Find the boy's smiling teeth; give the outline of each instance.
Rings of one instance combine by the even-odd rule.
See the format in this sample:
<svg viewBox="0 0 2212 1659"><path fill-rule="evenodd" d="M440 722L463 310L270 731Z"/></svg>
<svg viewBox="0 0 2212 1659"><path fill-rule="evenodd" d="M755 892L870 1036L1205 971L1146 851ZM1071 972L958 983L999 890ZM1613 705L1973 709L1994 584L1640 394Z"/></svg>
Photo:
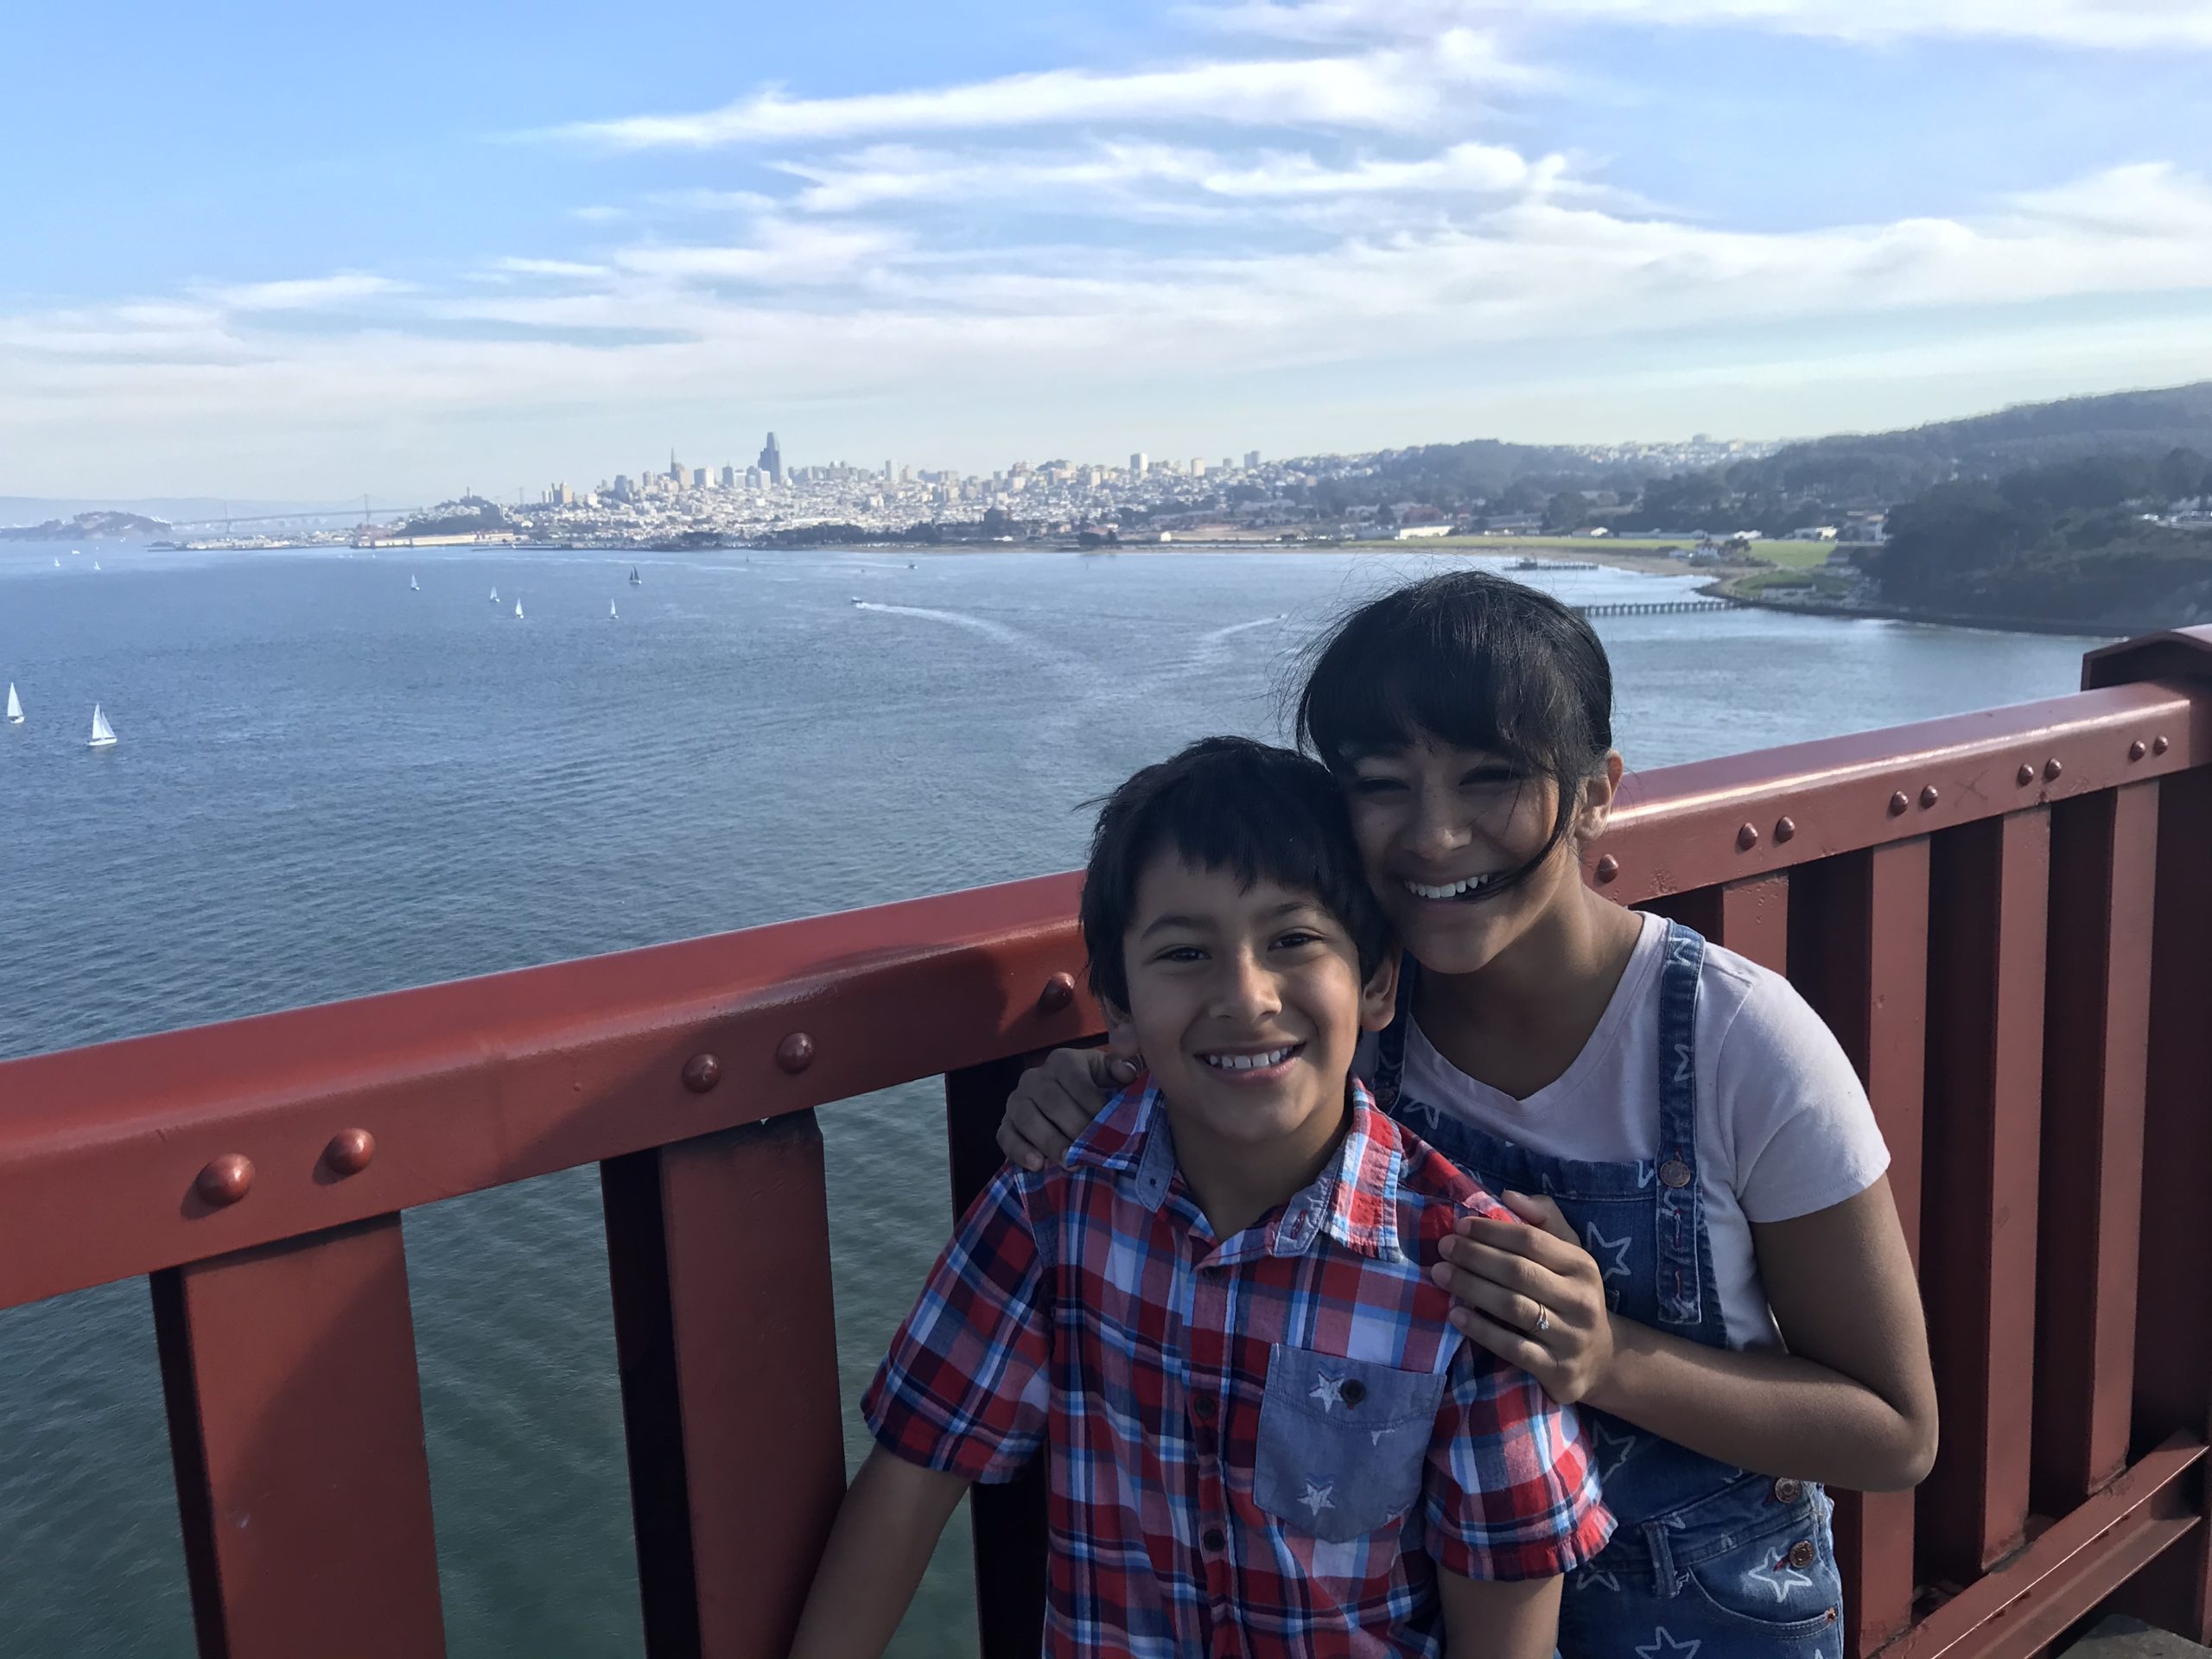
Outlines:
<svg viewBox="0 0 2212 1659"><path fill-rule="evenodd" d="M1408 878L1402 878L1402 885L1415 896L1428 899L1446 899L1458 898L1479 890L1494 879L1495 872L1477 874L1452 883L1440 885L1427 884Z"/></svg>
<svg viewBox="0 0 2212 1659"><path fill-rule="evenodd" d="M1209 1053L1199 1056L1208 1066L1230 1071L1245 1071L1263 1069L1281 1063L1299 1051L1302 1045L1287 1045L1274 1049L1249 1053Z"/></svg>

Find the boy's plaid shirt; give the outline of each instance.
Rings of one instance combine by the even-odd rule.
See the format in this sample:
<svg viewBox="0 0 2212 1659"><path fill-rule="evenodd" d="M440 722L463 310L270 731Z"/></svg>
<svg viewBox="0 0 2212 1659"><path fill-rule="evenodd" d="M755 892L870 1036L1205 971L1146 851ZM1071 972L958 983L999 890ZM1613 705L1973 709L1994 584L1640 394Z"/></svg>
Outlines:
<svg viewBox="0 0 2212 1659"><path fill-rule="evenodd" d="M1045 1650L1060 1656L1440 1654L1436 1570L1497 1580L1560 1574L1597 1553L1611 1530L1575 1413L1551 1403L1533 1378L1465 1341L1448 1322L1449 1296L1427 1278L1439 1242L1460 1211L1508 1215L1465 1174L1377 1110L1359 1084L1340 1153L1310 1187L1249 1230L1217 1243L1177 1170L1167 1116L1148 1079L1140 1079L1075 1143L1065 1169L1003 1170L964 1217L863 1402L880 1443L907 1460L988 1482L1009 1479L1044 1442L1050 1446L1050 1579Z"/></svg>

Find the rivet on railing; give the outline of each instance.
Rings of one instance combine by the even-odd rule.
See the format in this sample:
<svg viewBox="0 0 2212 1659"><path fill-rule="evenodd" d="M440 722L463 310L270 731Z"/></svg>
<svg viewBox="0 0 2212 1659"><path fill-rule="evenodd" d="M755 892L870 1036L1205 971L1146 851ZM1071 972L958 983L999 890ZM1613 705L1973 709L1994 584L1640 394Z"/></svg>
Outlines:
<svg viewBox="0 0 2212 1659"><path fill-rule="evenodd" d="M1903 814L1908 810L1910 804L1908 798L1901 791L1894 791L1888 800L1888 810L1891 816L1898 816Z"/></svg>
<svg viewBox="0 0 2212 1659"><path fill-rule="evenodd" d="M687 1090L696 1094L704 1094L714 1089L719 1081L721 1067L718 1058L710 1052L700 1052L690 1058L683 1067L682 1080Z"/></svg>
<svg viewBox="0 0 2212 1659"><path fill-rule="evenodd" d="M1619 867L1618 860L1611 854L1603 855L1598 860L1594 868L1595 877L1599 884L1611 883L1618 875Z"/></svg>
<svg viewBox="0 0 2212 1659"><path fill-rule="evenodd" d="M1923 810L1929 809L1936 805L1939 798L1939 790L1932 784L1923 787L1919 795L1919 804Z"/></svg>
<svg viewBox="0 0 2212 1659"><path fill-rule="evenodd" d="M2046 781L2056 781L2062 775L2063 768L2060 760L2053 757L2046 762L2043 770L2043 776Z"/></svg>
<svg viewBox="0 0 2212 1659"><path fill-rule="evenodd" d="M1773 837L1777 843L1786 842L1792 839L1796 832L1796 827L1790 817L1784 816L1778 819L1774 828Z"/></svg>
<svg viewBox="0 0 2212 1659"><path fill-rule="evenodd" d="M1738 849L1748 851L1757 845L1760 838L1760 832L1755 825L1746 822L1739 826L1736 837L1736 844Z"/></svg>
<svg viewBox="0 0 2212 1659"><path fill-rule="evenodd" d="M2152 745L2152 753L2161 755L2167 752L2170 746L2169 740L2164 734L2159 734L2154 738Z"/></svg>
<svg viewBox="0 0 2212 1659"><path fill-rule="evenodd" d="M331 1139L323 1154L324 1162L335 1173L342 1176L356 1174L367 1167L374 1156L375 1142L373 1135L365 1129L357 1128L341 1130Z"/></svg>
<svg viewBox="0 0 2212 1659"><path fill-rule="evenodd" d="M197 1176L194 1187L199 1197L210 1206L223 1207L234 1204L247 1195L256 1174L252 1162L242 1154L226 1154L212 1160Z"/></svg>
<svg viewBox="0 0 2212 1659"><path fill-rule="evenodd" d="M788 1034L778 1046L775 1058L779 1067L786 1072L796 1075L806 1070L815 1058L815 1044L810 1036L803 1032Z"/></svg>
<svg viewBox="0 0 2212 1659"><path fill-rule="evenodd" d="M2146 745L2139 738L2131 742L2128 751L2128 759L2132 761L2139 761L2143 759L2147 752Z"/></svg>
<svg viewBox="0 0 2212 1659"><path fill-rule="evenodd" d="M1075 991L1075 982L1071 974L1062 970L1051 976L1041 988L1038 1001L1039 1008L1046 1014L1056 1014L1067 1008L1072 1001Z"/></svg>
<svg viewBox="0 0 2212 1659"><path fill-rule="evenodd" d="M2025 787L2032 784L2037 777L2036 768L2031 764L2023 763L2019 767L2016 775L2016 782L2019 786Z"/></svg>

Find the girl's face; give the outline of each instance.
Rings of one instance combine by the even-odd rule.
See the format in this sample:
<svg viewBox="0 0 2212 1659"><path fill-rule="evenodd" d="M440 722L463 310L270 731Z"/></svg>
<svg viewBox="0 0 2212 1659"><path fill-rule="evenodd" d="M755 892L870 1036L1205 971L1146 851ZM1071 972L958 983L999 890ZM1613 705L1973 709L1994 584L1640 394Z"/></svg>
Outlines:
<svg viewBox="0 0 2212 1659"><path fill-rule="evenodd" d="M1348 785L1351 816L1371 884L1402 944L1424 968L1445 975L1472 974L1486 967L1553 907L1580 895L1577 833L1571 831L1522 881L1485 897L1484 883L1521 868L1542 852L1554 825L1559 791L1552 779L1526 774L1493 752L1460 747L1421 734L1407 747L1363 758L1355 764ZM1586 783L1574 830L1593 831L1611 804L1614 764Z"/></svg>

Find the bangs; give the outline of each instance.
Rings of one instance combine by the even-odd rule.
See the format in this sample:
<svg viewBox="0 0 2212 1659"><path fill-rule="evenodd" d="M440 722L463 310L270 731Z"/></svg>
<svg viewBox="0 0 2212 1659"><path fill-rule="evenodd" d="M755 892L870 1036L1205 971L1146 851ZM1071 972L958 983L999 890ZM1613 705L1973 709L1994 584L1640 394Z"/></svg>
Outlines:
<svg viewBox="0 0 2212 1659"><path fill-rule="evenodd" d="M1421 738L1494 753L1520 771L1564 780L1580 774L1610 747L1611 676L1601 649L1585 620L1550 595L1483 572L1459 572L1403 588L1355 612L1319 644L1297 708L1298 735L1332 771L1344 774L1362 758L1407 748Z"/></svg>

